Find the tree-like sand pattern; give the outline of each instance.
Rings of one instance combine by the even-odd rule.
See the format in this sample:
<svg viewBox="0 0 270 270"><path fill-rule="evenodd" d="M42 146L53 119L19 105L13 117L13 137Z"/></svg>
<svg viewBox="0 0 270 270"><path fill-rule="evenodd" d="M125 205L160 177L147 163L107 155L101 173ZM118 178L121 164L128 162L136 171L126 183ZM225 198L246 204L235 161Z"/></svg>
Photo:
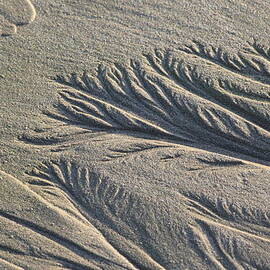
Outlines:
<svg viewBox="0 0 270 270"><path fill-rule="evenodd" d="M146 138L153 142L178 145L185 145L204 148L211 146L215 148L217 152L224 151L230 156L239 157L257 163L268 164L270 160L270 147L269 142L270 136L269 119L270 99L270 59L269 50L256 43L237 55L230 55L220 49L204 47L195 41L191 46L180 48L178 53L157 50L153 53L145 55L145 61L141 62L132 60L127 67L117 64L111 67L99 66L94 76L86 73L81 75L73 74L66 76L58 76L53 79L63 90L59 93L60 101L55 105L55 109L43 112L50 117L68 124L67 131L77 127L87 140L105 133L119 133ZM54 145L68 139L68 134L63 134L56 128L56 133L53 128L46 133L27 135L23 138L26 142L43 145Z"/></svg>

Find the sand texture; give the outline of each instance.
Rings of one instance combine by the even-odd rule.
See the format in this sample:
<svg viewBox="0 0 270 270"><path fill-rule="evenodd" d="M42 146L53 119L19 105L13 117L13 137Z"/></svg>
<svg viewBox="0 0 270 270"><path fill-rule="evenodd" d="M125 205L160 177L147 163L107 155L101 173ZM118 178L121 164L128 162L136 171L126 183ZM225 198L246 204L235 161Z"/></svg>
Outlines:
<svg viewBox="0 0 270 270"><path fill-rule="evenodd" d="M0 269L61 270L105 269L156 270L200 269L235 270L270 270L270 126L270 38L268 27L270 8L265 1L164 1L150 1L34 0L0 1Z"/></svg>

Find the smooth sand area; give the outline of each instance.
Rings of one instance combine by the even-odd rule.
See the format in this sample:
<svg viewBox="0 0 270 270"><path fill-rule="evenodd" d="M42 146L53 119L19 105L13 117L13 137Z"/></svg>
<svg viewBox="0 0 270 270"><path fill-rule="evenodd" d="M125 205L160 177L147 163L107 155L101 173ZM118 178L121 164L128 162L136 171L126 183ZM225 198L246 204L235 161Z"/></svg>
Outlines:
<svg viewBox="0 0 270 270"><path fill-rule="evenodd" d="M268 27L270 8L267 1L181 1L161 0L157 1L47 0L30 0L10 1L0 0L0 265L0 269L58 270L63 269L129 269L152 270L205 269L270 270L270 183L270 37Z"/></svg>

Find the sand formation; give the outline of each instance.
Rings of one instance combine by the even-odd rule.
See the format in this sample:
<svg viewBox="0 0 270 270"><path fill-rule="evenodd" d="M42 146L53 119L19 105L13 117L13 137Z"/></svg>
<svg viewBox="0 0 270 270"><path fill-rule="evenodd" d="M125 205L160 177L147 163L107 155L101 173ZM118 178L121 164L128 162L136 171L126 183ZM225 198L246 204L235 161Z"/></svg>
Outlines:
<svg viewBox="0 0 270 270"><path fill-rule="evenodd" d="M93 76L85 72L81 75L58 76L51 81L61 87L59 102L51 109L45 112L45 116L55 120L55 127L24 135L21 140L40 149L53 152L56 157L28 173L30 189L45 203L52 204L54 209L58 209L61 221L68 216L79 226L80 222L100 241L104 248L98 249L102 254L87 250L94 244L80 243L84 240L92 239L92 235L84 236L52 233L55 229L46 223L42 229L35 222L21 221L43 237L51 236L52 244L69 250L56 257L46 251L39 253L39 259L74 269L89 269L101 267L108 269L175 269L189 265L193 269L269 269L269 212L260 191L264 170L269 163L269 128L267 124L269 117L269 49L255 42L237 55L231 56L220 49L204 46L196 41L175 52L157 50L144 56L145 61L131 61L126 67L118 64L108 68L100 66ZM82 149L87 159L87 148L101 148L110 144L109 150L101 154L99 159L83 164L83 155L73 158L70 154L69 149ZM255 184L258 196L253 205L245 204L246 197ZM114 252L112 256L104 255L105 247ZM131 171L134 166L141 166L142 176L137 170ZM3 214L5 218L16 221L15 217ZM122 170L126 170L125 179L121 179ZM103 164L99 173L99 163ZM9 249L10 253L20 253ZM243 185L239 190L236 185ZM183 252L190 255L183 257ZM76 258L81 255L79 263ZM157 171L156 166L163 172Z"/></svg>
<svg viewBox="0 0 270 270"><path fill-rule="evenodd" d="M17 31L17 27L23 25L31 23L34 19L35 19L36 15L35 9L30 0L0 0L0 35L5 36L11 35L16 33Z"/></svg>
<svg viewBox="0 0 270 270"><path fill-rule="evenodd" d="M142 62L131 60L129 66L123 66L116 64L111 67L99 66L94 76L85 73L81 75L73 74L66 76L58 76L52 80L64 89L60 93L60 102L55 105L55 109L44 112L47 116L66 123L71 127L80 127L85 137L89 134L90 139L102 132L130 134L135 137L144 137L156 142L167 144L169 142L176 145L203 145L216 147L217 151L229 151L231 156L241 156L245 159L267 165L270 159L269 148L269 95L270 57L269 50L257 43L252 44L244 51L231 57L220 49L211 47L205 47L195 41L191 46L181 47L177 53L157 50L153 53L144 56L146 61ZM30 143L53 145L67 140L67 136L59 136L59 129L56 133L59 137L55 137L52 128L51 135L36 134L28 135L23 139Z"/></svg>
<svg viewBox="0 0 270 270"><path fill-rule="evenodd" d="M268 27L270 8L265 1L180 1L160 0L156 1L50 0L0 0L0 36L13 36L1 39L0 104L0 269L67 270L103 269L158 270L192 269L213 270L270 270L270 214L269 210L270 172L269 168L270 66L270 48L257 41L257 37L269 43ZM34 6L40 11L37 21ZM253 36L254 42L246 43Z"/></svg>

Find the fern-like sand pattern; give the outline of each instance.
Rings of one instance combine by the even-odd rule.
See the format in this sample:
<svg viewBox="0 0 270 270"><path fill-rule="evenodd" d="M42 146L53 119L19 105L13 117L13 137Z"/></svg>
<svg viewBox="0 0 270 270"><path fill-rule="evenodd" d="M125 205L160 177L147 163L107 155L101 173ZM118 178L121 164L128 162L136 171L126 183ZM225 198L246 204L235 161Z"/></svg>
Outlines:
<svg viewBox="0 0 270 270"><path fill-rule="evenodd" d="M119 133L161 142L194 146L211 146L216 147L217 151L223 150L230 151L230 155L263 164L268 164L270 158L269 135L269 100L270 88L267 80L270 64L262 52L257 49L257 54L244 52L235 56L229 56L220 49L207 48L198 43L182 49L180 55L176 56L174 52L157 50L151 54L145 55L145 61L141 62L132 60L128 66L117 64L111 67L99 67L93 76L85 72L83 75L73 74L69 76L58 76L53 80L64 89L59 93L60 97L59 103L55 105L55 109L44 112L48 116L68 124L68 126L82 128L91 140L92 136L105 133ZM67 135L54 137L53 130L45 136L41 134L29 134L23 138L26 142L43 145L52 145L63 142ZM221 70L223 75L217 74L216 70ZM191 54L194 63L189 63ZM252 48L256 49L258 45L254 44Z"/></svg>

